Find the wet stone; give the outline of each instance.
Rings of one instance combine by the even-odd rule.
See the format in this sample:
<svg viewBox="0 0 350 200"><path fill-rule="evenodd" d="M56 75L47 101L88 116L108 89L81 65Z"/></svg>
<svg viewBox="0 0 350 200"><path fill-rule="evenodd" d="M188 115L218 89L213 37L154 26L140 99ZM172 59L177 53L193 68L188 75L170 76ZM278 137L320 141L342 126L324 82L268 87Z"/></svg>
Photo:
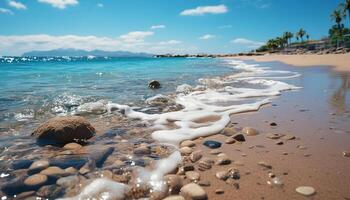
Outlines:
<svg viewBox="0 0 350 200"><path fill-rule="evenodd" d="M190 159L192 162L196 162L201 159L203 155L202 156L202 151L201 150L197 150L197 151L192 152L190 156Z"/></svg>
<svg viewBox="0 0 350 200"><path fill-rule="evenodd" d="M55 199L62 195L64 191L63 188L56 185L46 185L48 186L44 186L39 189L36 194L40 197L41 197L49 199Z"/></svg>
<svg viewBox="0 0 350 200"><path fill-rule="evenodd" d="M180 195L184 197L187 200L206 200L208 198L207 195L207 194L204 189L200 186L194 183L190 183L182 187L180 191Z"/></svg>
<svg viewBox="0 0 350 200"><path fill-rule="evenodd" d="M69 150L76 150L81 148L83 146L77 143L69 143L63 146L65 147L62 148Z"/></svg>
<svg viewBox="0 0 350 200"><path fill-rule="evenodd" d="M139 155L147 155L151 153L150 147L149 149L147 146L139 146L141 147L137 147L135 150L134 148L134 152L133 150L134 154Z"/></svg>
<svg viewBox="0 0 350 200"><path fill-rule="evenodd" d="M224 194L224 190L222 189L216 189L215 192L215 194Z"/></svg>
<svg viewBox="0 0 350 200"><path fill-rule="evenodd" d="M164 178L168 186L168 190L169 194L177 194L179 193L181 188L183 185L183 180L181 176L177 175L166 175L165 178Z"/></svg>
<svg viewBox="0 0 350 200"><path fill-rule="evenodd" d="M20 169L25 169L29 167L30 167L33 162L34 161L30 160L25 159L23 160L14 160L11 164L11 168L15 170Z"/></svg>
<svg viewBox="0 0 350 200"><path fill-rule="evenodd" d="M268 133L266 136L267 138L272 139L279 139L284 136L284 135L276 133Z"/></svg>
<svg viewBox="0 0 350 200"><path fill-rule="evenodd" d="M40 174L36 174L31 176L30 176L24 180L24 184L28 186L38 186L43 185L48 181L48 177L45 175Z"/></svg>
<svg viewBox="0 0 350 200"><path fill-rule="evenodd" d="M193 181L198 181L200 178L200 174L198 172L192 171L187 171L185 174L187 179Z"/></svg>
<svg viewBox="0 0 350 200"><path fill-rule="evenodd" d="M183 166L183 170L186 172L187 171L193 171L194 170L194 166L191 164L186 164Z"/></svg>
<svg viewBox="0 0 350 200"><path fill-rule="evenodd" d="M221 153L222 153L222 151L218 149L213 149L215 150L211 150L209 153L213 155L217 155Z"/></svg>
<svg viewBox="0 0 350 200"><path fill-rule="evenodd" d="M28 173L31 174L36 173L42 170L47 168L48 166L49 168L49 161L45 160L39 160L37 161L36 161L30 165L32 166L29 167L29 169Z"/></svg>
<svg viewBox="0 0 350 200"><path fill-rule="evenodd" d="M78 170L73 167L68 167L70 168L66 168L64 171L68 174L74 174L78 172Z"/></svg>
<svg viewBox="0 0 350 200"><path fill-rule="evenodd" d="M273 122L269 124L271 125L269 126L277 126L277 123Z"/></svg>
<svg viewBox="0 0 350 200"><path fill-rule="evenodd" d="M249 136L255 136L259 134L259 131L253 128L249 127L244 127L241 132L246 135Z"/></svg>
<svg viewBox="0 0 350 200"><path fill-rule="evenodd" d="M216 149L221 147L221 143L216 141L210 140L208 140L206 141L202 144L212 149Z"/></svg>
<svg viewBox="0 0 350 200"><path fill-rule="evenodd" d="M22 192L16 195L16 199L23 199L27 200L29 198L27 197L35 196L35 193L37 192L33 191L25 191L27 192Z"/></svg>
<svg viewBox="0 0 350 200"><path fill-rule="evenodd" d="M350 152L346 151L343 151L343 157L350 157Z"/></svg>
<svg viewBox="0 0 350 200"><path fill-rule="evenodd" d="M183 155L190 155L192 153L193 149L189 147L184 147L180 148L180 153Z"/></svg>
<svg viewBox="0 0 350 200"><path fill-rule="evenodd" d="M221 180L227 180L229 178L229 174L228 171L220 171L216 173L216 177Z"/></svg>
<svg viewBox="0 0 350 200"><path fill-rule="evenodd" d="M285 143L282 141L276 141L276 143L274 144L279 145L283 145Z"/></svg>
<svg viewBox="0 0 350 200"><path fill-rule="evenodd" d="M316 191L313 187L307 186L301 186L296 188L296 192L305 196L310 196L316 193Z"/></svg>
<svg viewBox="0 0 350 200"><path fill-rule="evenodd" d="M67 188L67 187L78 184L79 182L79 180L78 176L74 175L75 176L70 176L59 178L56 182L57 185Z"/></svg>
<svg viewBox="0 0 350 200"><path fill-rule="evenodd" d="M237 141L241 142L245 142L246 141L244 135L239 133L237 135L236 133L233 137L233 139L235 139Z"/></svg>
<svg viewBox="0 0 350 200"><path fill-rule="evenodd" d="M258 165L266 169L272 169L272 166L265 162L261 161L257 163L259 164Z"/></svg>
<svg viewBox="0 0 350 200"><path fill-rule="evenodd" d="M225 143L228 144L232 144L236 142L237 141L233 138L229 138L225 140Z"/></svg>
<svg viewBox="0 0 350 200"><path fill-rule="evenodd" d="M198 186L199 185L203 187L209 187L211 185L210 181L202 180L198 182Z"/></svg>
<svg viewBox="0 0 350 200"><path fill-rule="evenodd" d="M293 135L285 135L283 138L283 139L288 140L294 140L297 138Z"/></svg>
<svg viewBox="0 0 350 200"><path fill-rule="evenodd" d="M227 127L222 131L222 134L229 137L234 135L235 134L239 132L239 130L237 128Z"/></svg>
<svg viewBox="0 0 350 200"><path fill-rule="evenodd" d="M218 165L227 165L231 163L231 160L226 154L222 153L220 155L219 153L216 163Z"/></svg>
<svg viewBox="0 0 350 200"><path fill-rule="evenodd" d="M169 196L163 199L164 200L185 200L185 198L179 195L175 195L173 196Z"/></svg>
<svg viewBox="0 0 350 200"><path fill-rule="evenodd" d="M42 174L49 176L53 176L55 177L64 176L68 174L62 169L58 167L54 166L53 167L49 167L39 173Z"/></svg>
<svg viewBox="0 0 350 200"><path fill-rule="evenodd" d="M194 147L195 146L195 142L194 142L191 140L186 140L181 143L181 147Z"/></svg>
<svg viewBox="0 0 350 200"><path fill-rule="evenodd" d="M235 180L239 180L240 178L240 174L238 170L234 168L232 169L230 169L229 172L229 177Z"/></svg>

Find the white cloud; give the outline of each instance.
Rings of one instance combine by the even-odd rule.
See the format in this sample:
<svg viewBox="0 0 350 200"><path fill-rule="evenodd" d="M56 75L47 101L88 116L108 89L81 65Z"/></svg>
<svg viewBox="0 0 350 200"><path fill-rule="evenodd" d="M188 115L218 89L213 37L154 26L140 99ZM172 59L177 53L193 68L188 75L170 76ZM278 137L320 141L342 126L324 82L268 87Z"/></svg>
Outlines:
<svg viewBox="0 0 350 200"><path fill-rule="evenodd" d="M262 42L254 41L243 38L237 38L235 39L230 41L231 43L242 46L242 47L249 48L254 49L252 48L257 48L265 44L266 43Z"/></svg>
<svg viewBox="0 0 350 200"><path fill-rule="evenodd" d="M73 5L77 5L79 3L78 0L38 0L38 2L43 3L49 4L54 7L56 8L63 9L67 7L68 6Z"/></svg>
<svg viewBox="0 0 350 200"><path fill-rule="evenodd" d="M227 29L232 28L232 25L228 24L227 25L223 25L218 27L220 29Z"/></svg>
<svg viewBox="0 0 350 200"><path fill-rule="evenodd" d="M97 7L102 8L104 7L104 4L100 3L99 4L98 2Z"/></svg>
<svg viewBox="0 0 350 200"><path fill-rule="evenodd" d="M159 45L171 45L183 43L181 41L175 40L167 40L169 41L165 41L159 42Z"/></svg>
<svg viewBox="0 0 350 200"><path fill-rule="evenodd" d="M212 6L200 6L193 9L191 9L185 10L180 13L180 15L187 16L200 16L206 14L220 14L228 12L228 8L225 5L221 4L222 5Z"/></svg>
<svg viewBox="0 0 350 200"><path fill-rule="evenodd" d="M167 27L164 25L153 25L152 24L151 29L163 29Z"/></svg>
<svg viewBox="0 0 350 200"><path fill-rule="evenodd" d="M210 34L206 34L202 36L197 39L204 40L208 40L214 38L215 38L215 36Z"/></svg>
<svg viewBox="0 0 350 200"><path fill-rule="evenodd" d="M154 32L148 31L133 31L135 32L130 32L124 35L121 35L120 38L124 41L130 43L143 42L145 38L154 34Z"/></svg>
<svg viewBox="0 0 350 200"><path fill-rule="evenodd" d="M0 13L13 15L14 14L11 10L3 8L0 8Z"/></svg>
<svg viewBox="0 0 350 200"><path fill-rule="evenodd" d="M28 8L23 4L24 3L13 1L15 0L10 0L12 1L8 1L9 6L13 7L14 8L21 10L21 9L24 10Z"/></svg>

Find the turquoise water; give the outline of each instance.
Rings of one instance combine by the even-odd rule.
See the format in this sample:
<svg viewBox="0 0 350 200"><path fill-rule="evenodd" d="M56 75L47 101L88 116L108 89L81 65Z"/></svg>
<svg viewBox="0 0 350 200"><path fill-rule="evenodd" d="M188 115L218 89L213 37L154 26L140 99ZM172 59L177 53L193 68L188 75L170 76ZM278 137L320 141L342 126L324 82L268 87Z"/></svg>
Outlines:
<svg viewBox="0 0 350 200"><path fill-rule="evenodd" d="M203 59L173 58L21 58L0 58L0 71L1 75L0 84L0 129L17 122L28 122L42 118L48 115L58 115L68 113L80 105L87 102L94 102L102 99L124 104L131 103L141 103L146 99L157 94L167 94L175 92L177 86L185 83L196 86L199 78L216 76L225 74L232 73L232 68L228 68L227 64L218 59L207 58ZM162 88L158 90L151 90L147 88L147 83L153 79L158 80L162 84Z"/></svg>

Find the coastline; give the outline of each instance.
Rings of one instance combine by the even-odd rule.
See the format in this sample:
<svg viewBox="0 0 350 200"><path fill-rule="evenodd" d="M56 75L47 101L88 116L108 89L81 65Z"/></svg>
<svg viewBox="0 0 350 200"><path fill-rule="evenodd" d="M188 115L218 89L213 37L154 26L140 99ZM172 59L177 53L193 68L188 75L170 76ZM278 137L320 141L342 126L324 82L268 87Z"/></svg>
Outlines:
<svg viewBox="0 0 350 200"><path fill-rule="evenodd" d="M278 61L287 64L299 67L325 66L330 66L333 70L343 72L350 72L350 52L345 54L334 54L318 55L314 54L310 55L288 55L276 54L272 54L257 56L241 56L229 57L232 58L242 60L253 60L257 62L267 62Z"/></svg>

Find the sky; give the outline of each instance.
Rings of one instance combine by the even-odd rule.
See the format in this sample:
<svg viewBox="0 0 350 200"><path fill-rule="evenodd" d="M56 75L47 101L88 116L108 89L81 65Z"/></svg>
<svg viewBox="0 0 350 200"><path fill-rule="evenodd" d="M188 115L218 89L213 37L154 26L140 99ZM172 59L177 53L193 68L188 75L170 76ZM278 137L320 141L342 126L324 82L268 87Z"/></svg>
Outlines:
<svg viewBox="0 0 350 200"><path fill-rule="evenodd" d="M111 51L120 50L160 54L167 53L233 53L249 51L258 47L265 43L268 39L279 36L286 31L294 32L303 27L312 39L319 39L328 35L328 29L335 23L330 20L330 14L342 0L0 0L0 55L20 55L25 52L36 50L48 50L62 48L69 48L89 50L97 49ZM343 23L350 26L348 18Z"/></svg>

